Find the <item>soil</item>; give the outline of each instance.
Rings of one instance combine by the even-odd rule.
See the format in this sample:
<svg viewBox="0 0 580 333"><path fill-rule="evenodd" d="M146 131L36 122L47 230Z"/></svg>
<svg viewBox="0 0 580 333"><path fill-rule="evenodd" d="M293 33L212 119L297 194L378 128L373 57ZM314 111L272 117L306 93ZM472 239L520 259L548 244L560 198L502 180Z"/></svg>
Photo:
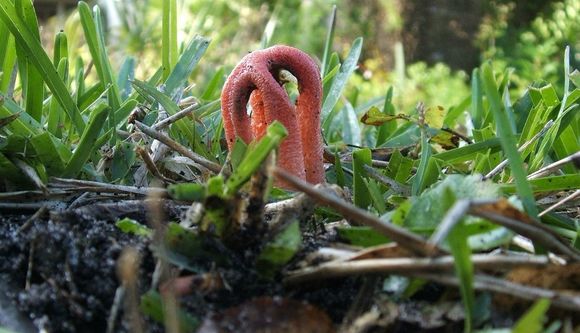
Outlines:
<svg viewBox="0 0 580 333"><path fill-rule="evenodd" d="M0 322L0 326L19 332L32 332L43 330L50 332L106 332L111 310L119 283L117 276L117 261L125 247L136 248L141 257L138 275L139 295L145 294L150 288L156 261L152 253L149 238L125 233L114 225L120 217L129 217L142 223L146 222L145 209L126 211L119 210L113 205L104 205L61 212L48 212L35 219L31 219L33 212L28 213L0 211ZM312 304L328 314L334 323L340 323L357 292L360 282L356 279L333 280L310 288L296 289L285 289L278 278L268 282L257 277L256 273L246 267L238 266L219 271L228 288L205 293L193 293L180 298L180 306L196 317L202 319L206 316L237 305L260 296L266 296L290 298ZM304 249L309 251L326 242L329 235L318 237L323 228L315 232L307 232L305 236ZM184 212L180 207L166 205L164 210L168 221L178 221ZM121 310L115 324L115 332L125 332L130 330ZM147 331L163 331L160 325L147 318Z"/></svg>

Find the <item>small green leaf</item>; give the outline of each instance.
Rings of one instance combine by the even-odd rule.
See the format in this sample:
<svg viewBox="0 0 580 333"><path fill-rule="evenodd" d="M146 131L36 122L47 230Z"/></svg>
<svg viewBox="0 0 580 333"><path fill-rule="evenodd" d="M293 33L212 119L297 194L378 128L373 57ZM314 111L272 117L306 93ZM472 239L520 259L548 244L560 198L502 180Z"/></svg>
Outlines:
<svg viewBox="0 0 580 333"><path fill-rule="evenodd" d="M370 204L371 206L372 200L367 187L364 181L364 177L368 175L364 167L365 165L370 166L371 164L372 158L370 149L366 148L364 149L360 149L354 152L353 153L353 188L354 204L361 208L367 209Z"/></svg>
<svg viewBox="0 0 580 333"><path fill-rule="evenodd" d="M157 291L151 290L141 296L140 308L142 312L161 324L164 324L164 307L161 295ZM200 324L200 320L192 316L188 313L178 309L178 321L179 319L180 332L195 332Z"/></svg>
<svg viewBox="0 0 580 333"><path fill-rule="evenodd" d="M539 333L544 331L544 324L547 318L547 312L550 306L550 301L547 299L541 299L536 301L532 307L519 319L512 329L512 333Z"/></svg>
<svg viewBox="0 0 580 333"><path fill-rule="evenodd" d="M167 190L172 199L178 200L198 202L202 202L206 196L206 187L204 184L194 183L183 183L179 184L173 184L168 186Z"/></svg>
<svg viewBox="0 0 580 333"><path fill-rule="evenodd" d="M136 160L135 144L128 142L124 142L118 141L115 147L110 169L111 174L110 177L111 180L120 180L124 178L128 175L132 168Z"/></svg>
<svg viewBox="0 0 580 333"><path fill-rule="evenodd" d="M289 134L282 124L277 121L275 121L268 126L266 135L263 136L254 146L250 146L243 160L228 179L225 186L226 187L224 195L228 197L236 193L243 184L249 180L252 175L262 164L271 151L277 148L282 140Z"/></svg>
<svg viewBox="0 0 580 333"><path fill-rule="evenodd" d="M328 94L325 99L321 111L324 122L327 122L330 113L338 101L345 86L350 76L354 71L356 69L358 60L360 56L363 41L362 37L358 37L353 43L350 51L343 63L338 74L334 78ZM323 126L325 129L330 124Z"/></svg>
<svg viewBox="0 0 580 333"><path fill-rule="evenodd" d="M67 178L71 178L76 176L80 172L94 150L100 148L94 145L104 125L105 120L110 110L108 106L104 104L100 104L91 112L91 117L84 132L83 133L80 141L71 158L68 162L64 171L62 177Z"/></svg>
<svg viewBox="0 0 580 333"><path fill-rule="evenodd" d="M339 227L336 229L339 237L343 240L347 241L350 244L356 246L369 247L389 243L390 241L389 239L372 228L364 226L360 227L356 226L357 227Z"/></svg>
<svg viewBox="0 0 580 333"><path fill-rule="evenodd" d="M276 272L288 262L292 259L301 246L302 240L298 221L294 221L287 226L284 230L280 232L273 241L265 245L257 260L256 266L261 274L267 277L273 277Z"/></svg>
<svg viewBox="0 0 580 333"><path fill-rule="evenodd" d="M123 218L125 219L118 220L115 224L122 232L135 235L140 236L150 237L153 233L151 229L146 226L141 224L135 220L128 218Z"/></svg>
<svg viewBox="0 0 580 333"><path fill-rule="evenodd" d="M447 240L452 254L454 258L454 265L456 274L460 282L460 289L465 310L465 321L464 332L468 333L472 331L472 326L475 298L473 284L473 279L474 269L471 260L471 250L468 244L468 235L465 229L463 219L454 226L447 236ZM441 200L444 210L448 210L452 207L456 200L453 190L449 187L444 187Z"/></svg>

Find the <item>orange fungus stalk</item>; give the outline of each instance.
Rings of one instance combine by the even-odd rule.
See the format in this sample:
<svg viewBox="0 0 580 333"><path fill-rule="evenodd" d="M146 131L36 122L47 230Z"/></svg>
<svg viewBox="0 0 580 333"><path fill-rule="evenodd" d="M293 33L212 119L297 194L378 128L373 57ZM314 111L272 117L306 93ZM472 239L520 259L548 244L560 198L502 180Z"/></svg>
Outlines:
<svg viewBox="0 0 580 333"><path fill-rule="evenodd" d="M323 147L320 124L322 86L317 65L307 54L295 48L280 45L261 50L255 51L245 56L232 72L225 83L221 97L223 118L228 149L231 149L237 136L247 143L263 136L268 125L278 119L285 127L290 135L280 145L278 165L289 172L314 184L323 183L325 179L323 165ZM295 105L292 104L279 78L280 70L286 70L297 78L299 95ZM248 114L246 107L249 101L252 108L252 115Z"/></svg>

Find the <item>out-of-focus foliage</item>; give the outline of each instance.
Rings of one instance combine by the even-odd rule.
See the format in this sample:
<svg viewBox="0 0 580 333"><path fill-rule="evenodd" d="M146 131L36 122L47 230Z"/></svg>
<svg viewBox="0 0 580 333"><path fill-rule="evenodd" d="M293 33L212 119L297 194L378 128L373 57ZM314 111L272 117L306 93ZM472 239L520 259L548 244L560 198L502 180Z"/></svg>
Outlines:
<svg viewBox="0 0 580 333"><path fill-rule="evenodd" d="M562 85L564 80L563 73L562 51L568 44L571 48L571 68L577 68L580 63L580 0L565 0L551 3L545 11L541 13L527 25L515 26L510 24L517 4L513 1L498 1L490 6L491 12L481 25L478 43L481 48L483 57L487 59L493 59L496 65L500 67L515 67L515 74L512 78L513 82L521 88L538 77L542 77L546 81Z"/></svg>

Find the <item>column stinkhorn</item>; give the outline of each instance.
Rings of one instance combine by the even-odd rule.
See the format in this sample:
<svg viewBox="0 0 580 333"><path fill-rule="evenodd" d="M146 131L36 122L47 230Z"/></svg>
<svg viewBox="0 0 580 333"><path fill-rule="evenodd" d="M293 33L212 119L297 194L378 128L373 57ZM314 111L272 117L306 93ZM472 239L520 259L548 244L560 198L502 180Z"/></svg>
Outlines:
<svg viewBox="0 0 580 333"><path fill-rule="evenodd" d="M245 56L232 72L225 83L221 96L223 120L228 148L231 149L237 136L247 143L264 135L267 126L275 120L279 121L287 128L289 135L280 145L278 166L313 184L324 182L323 151L320 123L322 88L318 68L314 61L305 53L295 48L280 45L253 52ZM291 102L279 79L280 70L287 70L297 78L299 95L295 106ZM246 107L249 100L252 110L252 116L248 115Z"/></svg>

